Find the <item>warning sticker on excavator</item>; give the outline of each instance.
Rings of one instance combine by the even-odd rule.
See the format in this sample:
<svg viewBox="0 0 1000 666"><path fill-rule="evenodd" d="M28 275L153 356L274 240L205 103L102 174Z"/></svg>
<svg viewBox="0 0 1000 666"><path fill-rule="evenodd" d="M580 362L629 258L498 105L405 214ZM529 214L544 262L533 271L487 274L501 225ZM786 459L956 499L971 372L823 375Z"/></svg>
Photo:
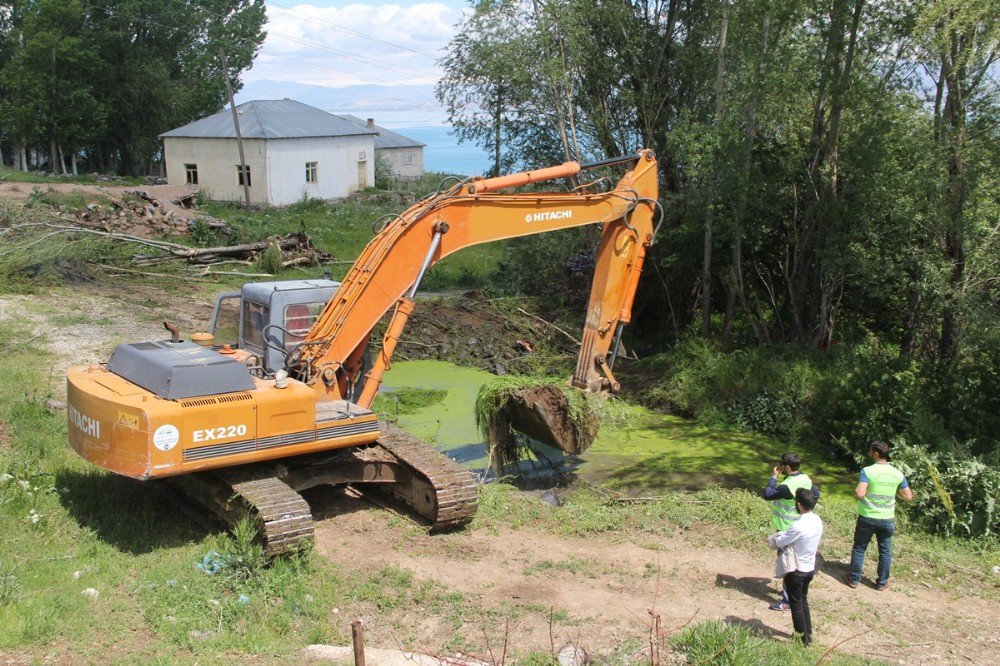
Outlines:
<svg viewBox="0 0 1000 666"><path fill-rule="evenodd" d="M179 440L179 430L174 426L170 424L166 424L157 428L153 436L153 442L155 447L160 450L165 452L170 450L175 447Z"/></svg>
<svg viewBox="0 0 1000 666"><path fill-rule="evenodd" d="M139 419L138 415L126 413L119 411L115 425L127 428L137 430L139 429Z"/></svg>

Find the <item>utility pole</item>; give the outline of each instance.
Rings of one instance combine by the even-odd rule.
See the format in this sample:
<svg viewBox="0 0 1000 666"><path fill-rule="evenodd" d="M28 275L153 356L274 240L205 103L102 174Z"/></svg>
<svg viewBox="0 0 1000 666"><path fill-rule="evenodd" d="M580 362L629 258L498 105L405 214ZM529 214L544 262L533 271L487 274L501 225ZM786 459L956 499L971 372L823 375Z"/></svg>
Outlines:
<svg viewBox="0 0 1000 666"><path fill-rule="evenodd" d="M234 102L232 88L229 75L227 59L224 49L220 48L222 68L226 86L228 98L232 113L240 160L241 176L245 197L245 201L247 210L251 209L251 202L249 186L250 175L247 168L241 132L238 118L238 114Z"/></svg>

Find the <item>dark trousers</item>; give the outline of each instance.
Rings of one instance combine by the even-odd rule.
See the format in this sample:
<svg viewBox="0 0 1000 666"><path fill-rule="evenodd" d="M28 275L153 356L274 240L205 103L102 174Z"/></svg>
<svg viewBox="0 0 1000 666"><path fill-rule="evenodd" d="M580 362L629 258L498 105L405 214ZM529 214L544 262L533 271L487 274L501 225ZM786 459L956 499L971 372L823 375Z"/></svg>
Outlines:
<svg viewBox="0 0 1000 666"><path fill-rule="evenodd" d="M802 636L803 645L808 645L812 639L812 629L810 611L808 603L808 590L810 583L814 576L814 572L805 573L797 571L785 575L783 579L784 585L787 591L792 618L794 631Z"/></svg>
<svg viewBox="0 0 1000 666"><path fill-rule="evenodd" d="M876 585L885 585L889 579L892 556L892 546L895 524L893 519L877 519L864 516L857 517L850 567L850 579L857 584L861 578L866 551L873 536L876 538L878 546L878 563L876 581Z"/></svg>

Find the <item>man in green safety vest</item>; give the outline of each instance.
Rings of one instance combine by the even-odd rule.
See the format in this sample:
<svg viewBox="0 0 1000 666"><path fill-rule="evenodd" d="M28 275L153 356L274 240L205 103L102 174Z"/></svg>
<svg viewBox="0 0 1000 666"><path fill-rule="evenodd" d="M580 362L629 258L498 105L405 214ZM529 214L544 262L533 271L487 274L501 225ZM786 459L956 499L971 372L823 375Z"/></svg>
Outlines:
<svg viewBox="0 0 1000 666"><path fill-rule="evenodd" d="M843 581L850 587L855 589L860 583L866 551L873 535L877 541L879 553L875 589L880 591L888 588L892 551L892 542L895 526L895 505L897 497L905 501L911 501L913 496L906 477L888 462L889 444L874 439L869 448L869 455L875 463L862 469L855 493L858 499L857 506L858 515L854 535L854 540L849 572Z"/></svg>
<svg viewBox="0 0 1000 666"><path fill-rule="evenodd" d="M786 531L799 516L796 506L795 493L800 488L813 491L815 499L818 501L820 493L806 474L800 472L801 458L798 454L791 452L783 454L779 463L772 469L772 475L764 492L765 499L770 500L772 509L771 519L772 527L776 532ZM783 584L782 599L769 605L772 610L785 611L790 610L787 592ZM783 481L778 482L779 475L784 475Z"/></svg>

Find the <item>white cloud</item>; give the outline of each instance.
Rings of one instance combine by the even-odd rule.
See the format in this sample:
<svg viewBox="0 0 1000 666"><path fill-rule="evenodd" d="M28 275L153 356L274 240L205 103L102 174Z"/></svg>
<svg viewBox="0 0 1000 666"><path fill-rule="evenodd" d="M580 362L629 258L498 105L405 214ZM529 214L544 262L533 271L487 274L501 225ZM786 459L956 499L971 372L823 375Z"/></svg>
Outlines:
<svg viewBox="0 0 1000 666"><path fill-rule="evenodd" d="M438 2L419 3L406 6L395 4L347 4L343 6L318 7L310 4L293 4L289 1L280 4L268 3L267 39L252 69L244 73L243 80L249 82L266 79L335 87L360 84L398 85L435 83L442 74L435 63L454 34L464 10Z"/></svg>

